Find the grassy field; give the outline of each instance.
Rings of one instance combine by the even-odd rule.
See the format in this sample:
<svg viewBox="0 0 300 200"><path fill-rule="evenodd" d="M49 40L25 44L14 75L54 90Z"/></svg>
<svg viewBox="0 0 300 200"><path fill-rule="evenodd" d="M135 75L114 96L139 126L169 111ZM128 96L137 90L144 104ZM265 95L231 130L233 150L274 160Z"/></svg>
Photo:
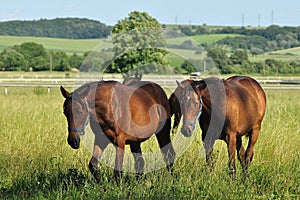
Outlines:
<svg viewBox="0 0 300 200"><path fill-rule="evenodd" d="M82 53L93 50L94 48L101 49L106 49L112 47L111 41L104 39L86 39L82 40L70 39L48 38L36 37L14 36L0 36L0 51L6 48L11 47L15 45L19 45L25 42L35 42L41 44L48 50L59 51L63 51L69 53ZM167 39L167 44L180 44L187 40L191 40L198 44L215 42L226 37L233 37L238 36L233 34L211 34L209 35L202 35L187 37L182 37Z"/></svg>
<svg viewBox="0 0 300 200"><path fill-rule="evenodd" d="M68 53L82 53L93 50L94 48L98 48L100 47L103 49L111 47L111 42L106 42L106 40L102 39L87 39L83 40L67 39L50 38L34 37L11 36L10 36L0 36L0 51L6 48L11 47L15 45L19 45L25 42L35 42L39 44L41 44L48 50L58 51L62 51Z"/></svg>
<svg viewBox="0 0 300 200"><path fill-rule="evenodd" d="M296 47L294 48L288 49L276 51L271 52L262 54L261 55L249 56L250 61L254 62L261 61L268 59L274 59L280 61L287 61L291 62L292 61L298 61L299 63L300 55L300 47Z"/></svg>
<svg viewBox="0 0 300 200"><path fill-rule="evenodd" d="M274 59L280 61L299 61L300 57L300 47L296 47L294 48L293 48L282 50L272 52L259 55L253 56L249 56L250 61L262 61L268 59Z"/></svg>
<svg viewBox="0 0 300 200"><path fill-rule="evenodd" d="M91 155L87 149L83 146L78 150L71 149L66 142L67 137L66 122L62 112L63 98L57 89L53 89L49 94L44 88L23 88L11 89L9 95L4 95L4 91L0 87L0 109L1 113L0 128L0 199L7 199L134 199L300 199L300 189L300 136L299 122L300 104L300 91L266 91L268 103L266 114L258 141L255 147L255 155L250 170L250 178L245 181L241 173L241 168L238 163L238 172L236 180L231 180L227 172L227 154L226 145L219 140L215 145L215 167L211 172L206 169L202 153L201 133L198 126L195 138L185 153L178 158L174 166L174 175L171 175L164 169L149 173L138 182L133 174L126 173L119 187L112 179L114 170L100 163L102 182L95 183L87 167ZM143 144L144 150L155 141L151 140Z"/></svg>
<svg viewBox="0 0 300 200"><path fill-rule="evenodd" d="M234 34L210 34L208 35L204 35L188 36L173 38L168 39L167 42L169 44L180 44L187 40L190 40L194 42L194 43L201 44L207 43L208 44L216 42L219 40L223 39L227 37L235 37L240 35Z"/></svg>

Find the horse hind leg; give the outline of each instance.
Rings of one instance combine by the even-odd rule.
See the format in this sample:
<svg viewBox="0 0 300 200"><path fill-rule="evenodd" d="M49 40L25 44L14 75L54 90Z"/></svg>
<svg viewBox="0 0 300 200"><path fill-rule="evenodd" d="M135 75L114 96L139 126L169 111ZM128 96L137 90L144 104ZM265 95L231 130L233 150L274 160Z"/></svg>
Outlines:
<svg viewBox="0 0 300 200"><path fill-rule="evenodd" d="M163 155L164 162L166 163L168 171L172 172L172 167L175 160L176 154L173 147L171 142L170 133L171 120L169 117L166 121L164 126L156 135L157 140L159 144L159 146Z"/></svg>
<svg viewBox="0 0 300 200"><path fill-rule="evenodd" d="M246 152L245 153L245 171L244 169L246 177L248 176L248 169L251 162L253 158L254 154L254 146L258 138L259 133L260 129L259 125L258 127L253 128L253 129L249 134L249 140Z"/></svg>
<svg viewBox="0 0 300 200"><path fill-rule="evenodd" d="M242 139L239 135L238 137L237 135L236 140L237 138L236 147L238 159L240 162L242 166L243 171L246 175L245 167L246 165L245 156L245 150L242 144Z"/></svg>
<svg viewBox="0 0 300 200"><path fill-rule="evenodd" d="M130 144L131 151L133 154L134 159L135 163L135 168L137 176L138 177L139 177L143 174L144 170L144 166L145 164L144 159L142 155L141 147L139 141L138 143L134 143Z"/></svg>
<svg viewBox="0 0 300 200"><path fill-rule="evenodd" d="M226 141L228 149L229 164L228 162L228 164L230 172L230 176L233 178L235 178L236 170L236 165L235 160L236 152L235 154L236 148L236 143L237 143L236 139L236 135L231 133L228 133L230 134L226 136Z"/></svg>

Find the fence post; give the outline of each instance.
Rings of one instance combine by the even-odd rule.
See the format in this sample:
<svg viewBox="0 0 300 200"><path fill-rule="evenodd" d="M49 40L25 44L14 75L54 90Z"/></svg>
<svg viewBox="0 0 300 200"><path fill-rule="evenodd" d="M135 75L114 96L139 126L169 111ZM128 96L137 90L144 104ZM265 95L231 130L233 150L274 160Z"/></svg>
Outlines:
<svg viewBox="0 0 300 200"><path fill-rule="evenodd" d="M50 87L48 87L48 93L50 93Z"/></svg>
<svg viewBox="0 0 300 200"><path fill-rule="evenodd" d="M9 94L8 93L8 87L9 86L5 85L5 95Z"/></svg>

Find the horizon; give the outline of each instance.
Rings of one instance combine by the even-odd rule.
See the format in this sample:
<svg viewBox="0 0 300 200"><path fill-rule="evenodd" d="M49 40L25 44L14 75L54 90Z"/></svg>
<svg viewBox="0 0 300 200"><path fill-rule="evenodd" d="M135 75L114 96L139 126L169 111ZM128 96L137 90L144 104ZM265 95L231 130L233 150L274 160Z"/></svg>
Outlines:
<svg viewBox="0 0 300 200"><path fill-rule="evenodd" d="M261 25L230 25L212 24L205 24L207 23L201 24L171 24L173 23L168 24L162 23L158 21L161 24L172 26L199 26L218 27L249 27L256 28L254 27L260 28L272 26L289 27L299 27L300 25L288 25L272 24L263 26ZM9 22L19 21L20 22L27 22L38 21L47 20L64 19L84 19L96 21L104 24L108 26L114 26L114 23L113 25L107 24L102 21L98 19L94 19L86 17L71 17L65 16L63 17L46 18L34 19L14 19L3 21L0 20L0 23Z"/></svg>
<svg viewBox="0 0 300 200"><path fill-rule="evenodd" d="M54 0L50 2L46 2L34 0L24 0L24 1L10 0L0 7L0 22L17 20L24 21L29 20L50 19L71 17L72 18L85 18L99 21L107 25L111 26L115 24L120 20L126 17L130 12L135 11L146 12L152 17L158 20L161 24L178 25L201 25L206 24L212 26L249 26L254 27L275 25L284 26L300 26L300 4L295 0L289 0L277 2L270 0L254 0L250 2L241 2L238 0L231 0L226 2L213 0L205 3L197 0L187 0L183 2L176 2L168 0L161 1L155 0L150 1L134 2L129 0L125 0L121 2L113 0L104 3L94 0L87 0L83 2L76 0L71 2L68 0Z"/></svg>

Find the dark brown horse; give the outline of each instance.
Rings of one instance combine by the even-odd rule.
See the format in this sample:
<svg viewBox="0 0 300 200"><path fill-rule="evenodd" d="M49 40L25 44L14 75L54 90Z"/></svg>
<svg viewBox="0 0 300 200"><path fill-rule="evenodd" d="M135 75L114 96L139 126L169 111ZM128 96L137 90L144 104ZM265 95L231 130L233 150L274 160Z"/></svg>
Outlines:
<svg viewBox="0 0 300 200"><path fill-rule="evenodd" d="M209 78L199 81L186 80L178 84L177 88L170 98L169 101L171 109L171 113L175 115L174 128L178 126L181 115L183 116L183 124L181 130L182 134L190 137L198 120L202 131L202 139L206 155L206 162L210 162L215 140L220 139L226 142L228 148L229 162L229 170L234 177L236 170L235 159L236 151L244 172L247 177L249 164L252 160L254 153L254 146L257 140L266 108L266 97L264 92L260 85L253 78L242 76L234 76L226 80L215 78ZM249 137L248 145L245 152L242 142L242 136L245 135Z"/></svg>
<svg viewBox="0 0 300 200"><path fill-rule="evenodd" d="M167 169L171 170L175 157L175 153L172 145L170 141L170 132L171 124L169 103L166 95L162 88L153 82L134 81L127 85L114 81L102 81L87 84L80 87L71 94L61 86L61 93L66 98L64 104L64 113L67 119L68 125L68 142L71 147L75 149L79 148L80 140L80 136L83 132L89 121L90 126L95 136L94 148L93 155L89 163L89 168L94 177L99 181L100 175L97 165L102 153L109 143L113 143L116 147L116 156L114 174L117 179L121 176L123 161L125 144L129 144L134 157L136 173L140 174L143 173L144 165L144 161L141 150L141 143L150 137L155 134L167 165Z"/></svg>

